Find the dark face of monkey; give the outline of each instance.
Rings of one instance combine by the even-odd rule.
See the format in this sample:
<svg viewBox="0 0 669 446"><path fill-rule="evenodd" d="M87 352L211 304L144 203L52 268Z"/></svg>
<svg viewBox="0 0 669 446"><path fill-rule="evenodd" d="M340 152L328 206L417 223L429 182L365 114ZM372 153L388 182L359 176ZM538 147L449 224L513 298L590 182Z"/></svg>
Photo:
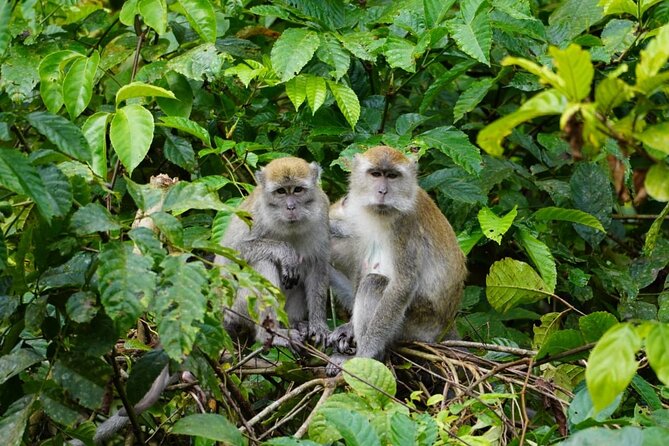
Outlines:
<svg viewBox="0 0 669 446"><path fill-rule="evenodd" d="M297 158L282 158L274 161L267 167L256 174L259 184L262 188L262 193L265 210L268 214L270 221L292 225L317 217L315 210L316 194L318 190L318 181L320 174L320 167L314 163L310 164L302 160L295 161Z"/></svg>
<svg viewBox="0 0 669 446"><path fill-rule="evenodd" d="M358 203L368 209L381 214L387 214L395 212L408 212L413 208L417 191L416 174L416 168L415 163L396 151L385 147L376 147L355 158L351 176L351 196L357 197Z"/></svg>

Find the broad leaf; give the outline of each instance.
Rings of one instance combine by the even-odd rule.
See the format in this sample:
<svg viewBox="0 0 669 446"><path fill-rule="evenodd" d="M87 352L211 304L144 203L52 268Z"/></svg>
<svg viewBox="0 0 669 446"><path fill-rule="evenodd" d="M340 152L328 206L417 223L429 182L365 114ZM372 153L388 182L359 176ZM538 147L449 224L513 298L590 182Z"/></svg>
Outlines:
<svg viewBox="0 0 669 446"><path fill-rule="evenodd" d="M493 263L486 278L486 295L489 302L497 311L505 312L519 305L533 303L552 295L546 285L537 273L528 264L509 258Z"/></svg>
<svg viewBox="0 0 669 446"><path fill-rule="evenodd" d="M135 253L131 243L120 243L114 242L104 246L99 256L100 264L98 270L100 278L98 285L102 303L106 312L116 323L121 330L125 330L134 324L142 311L144 311L156 288L156 276L150 269L152 265L151 259Z"/></svg>
<svg viewBox="0 0 669 446"><path fill-rule="evenodd" d="M669 385L669 327L665 324L656 324L648 334L645 347L649 363L659 379L665 385Z"/></svg>
<svg viewBox="0 0 669 446"><path fill-rule="evenodd" d="M368 421L362 414L351 410L341 409L327 408L321 410L325 420L333 426L341 435L345 442L349 446L380 446L380 441L374 430Z"/></svg>
<svg viewBox="0 0 669 446"><path fill-rule="evenodd" d="M583 316L578 319L579 328L583 334L586 342L593 342L599 340L605 332L618 323L617 319L611 313L600 311Z"/></svg>
<svg viewBox="0 0 669 446"><path fill-rule="evenodd" d="M156 31L160 36L166 33L168 15L167 17L167 5L165 0L140 0L138 3L138 9L145 23Z"/></svg>
<svg viewBox="0 0 669 446"><path fill-rule="evenodd" d="M416 142L424 145L428 148L435 148L451 158L454 162L465 170L469 174L477 175L483 169L480 150L471 143L468 136L463 132L452 127L437 127L419 135Z"/></svg>
<svg viewBox="0 0 669 446"><path fill-rule="evenodd" d="M62 66L68 61L76 57L84 57L79 53L67 50L53 52L49 54L41 61L39 66L40 86L40 93L43 101L48 111L52 113L57 113L64 104L63 93L63 75Z"/></svg>
<svg viewBox="0 0 669 446"><path fill-rule="evenodd" d="M85 137L88 142L91 154L91 167L94 173L105 180L107 176L107 126L111 117L110 113L104 112L99 112L90 116L86 121L82 127L82 131Z"/></svg>
<svg viewBox="0 0 669 446"><path fill-rule="evenodd" d="M343 369L344 373L344 378L348 385L359 395L366 399L373 405L377 407L383 407L396 392L396 382L391 372L385 365L378 361L367 358L354 358L344 363Z"/></svg>
<svg viewBox="0 0 669 446"><path fill-rule="evenodd" d="M9 24L12 12L12 8L9 0L0 0L0 57L3 56L9 44L11 38Z"/></svg>
<svg viewBox="0 0 669 446"><path fill-rule="evenodd" d="M325 100L326 94L327 93L325 80L318 76L308 75L306 78L306 83L305 88L307 101L312 111L312 116L321 107Z"/></svg>
<svg viewBox="0 0 669 446"><path fill-rule="evenodd" d="M463 118L465 114L475 109L475 108L483 99L494 84L495 80L492 78L484 78L471 83L466 90L462 92L455 105L453 110L454 122L456 122Z"/></svg>
<svg viewBox="0 0 669 446"><path fill-rule="evenodd" d="M608 228L611 223L611 212L614 204L612 190L608 174L600 165L593 163L579 163L576 167L570 181L571 194L575 207L596 217L602 224L604 228ZM579 235L594 246L603 240L605 236L604 232L588 227L581 226L576 223L575 228Z"/></svg>
<svg viewBox="0 0 669 446"><path fill-rule="evenodd" d="M538 360L550 355L550 356L562 353L584 345L584 340L582 334L577 330L569 329L567 330L559 330L549 335L541 347L535 358ZM565 359L568 360L573 356L571 355Z"/></svg>
<svg viewBox="0 0 669 446"><path fill-rule="evenodd" d="M71 185L67 177L55 165L52 164L40 167L39 172L46 189L46 195L45 199L49 201L55 216L62 217L66 215L71 209L73 201L73 197Z"/></svg>
<svg viewBox="0 0 669 446"><path fill-rule="evenodd" d="M81 57L73 62L63 81L63 97L66 108L71 119L73 119L80 115L86 108L91 100L95 77L100 60L100 54L96 50L89 58Z"/></svg>
<svg viewBox="0 0 669 446"><path fill-rule="evenodd" d="M72 356L67 356L63 357L59 355L59 359L53 364L53 379L69 393L70 397L77 401L81 405L90 409L97 409L101 406L105 392L105 387L108 381L111 377L111 366L102 359L89 357L76 358Z"/></svg>
<svg viewBox="0 0 669 446"><path fill-rule="evenodd" d="M607 115L613 111L613 109L619 106L633 97L634 93L633 89L626 83L622 80L617 78L606 78L599 82L595 89L595 98L597 109L605 115Z"/></svg>
<svg viewBox="0 0 669 446"><path fill-rule="evenodd" d="M274 44L271 53L271 58L272 66L274 70L283 82L290 80L298 74L306 64L310 61L320 44L319 36L316 32L301 28L287 28L281 35Z"/></svg>
<svg viewBox="0 0 669 446"><path fill-rule="evenodd" d="M196 137L201 140L206 147L211 147L210 137L208 131L190 119L177 116L161 116L161 121L158 125L164 126L176 129L184 132Z"/></svg>
<svg viewBox="0 0 669 446"><path fill-rule="evenodd" d="M417 426L415 422L411 420L408 415L400 412L395 412L389 415L388 424L390 428L389 436L390 444L393 446L397 446L421 444L427 444L425 443L417 443Z"/></svg>
<svg viewBox="0 0 669 446"><path fill-rule="evenodd" d="M477 140L477 144L485 151L491 155L496 156L501 156L504 150L501 145L502 140L517 126L522 123L540 116L553 115L558 115L563 113L567 106L567 98L561 93L556 90L547 90L536 95L521 105L515 112L508 114L485 127L478 133Z"/></svg>
<svg viewBox="0 0 669 446"><path fill-rule="evenodd" d="M517 231L517 239L519 243L527 253L540 274L549 291L554 293L557 280L557 272L555 259L547 245L534 236L528 231L522 228Z"/></svg>
<svg viewBox="0 0 669 446"><path fill-rule="evenodd" d="M548 33L552 44L558 44L569 41L597 23L604 17L603 8L597 4L601 0L565 0L552 12L548 19L549 25Z"/></svg>
<svg viewBox="0 0 669 446"><path fill-rule="evenodd" d="M215 42L217 35L217 25L215 12L210 0L177 0L178 4L182 7L182 12L186 17L191 26L205 42Z"/></svg>
<svg viewBox="0 0 669 446"><path fill-rule="evenodd" d="M636 67L636 75L637 87L644 93L649 94L655 90L659 85L653 80L664 66L669 58L669 25L665 25L660 29L658 33L648 44L645 49L640 51L640 60Z"/></svg>
<svg viewBox="0 0 669 446"><path fill-rule="evenodd" d="M386 40L383 53L388 63L391 68L401 68L406 71L413 73L416 69L416 61L413 55L417 48L410 41L393 35L390 35Z"/></svg>
<svg viewBox="0 0 669 446"><path fill-rule="evenodd" d="M73 231L78 235L86 235L98 232L103 232L121 229L120 225L106 208L97 203L90 203L87 205L77 210L72 217L70 225Z"/></svg>
<svg viewBox="0 0 669 446"><path fill-rule="evenodd" d="M561 313L554 312L544 314L540 318L540 325L535 325L532 327L534 335L532 342L532 348L540 348L545 343L546 339L560 328L560 319Z"/></svg>
<svg viewBox="0 0 669 446"><path fill-rule="evenodd" d="M590 92L590 87L594 74L594 68L591 62L589 52L581 49L578 45L572 44L563 50L553 47L549 48L549 52L553 58L554 63L557 69L557 74L563 82L559 89L573 102L579 102L586 98Z"/></svg>
<svg viewBox="0 0 669 446"><path fill-rule="evenodd" d="M203 289L208 282L206 270L201 262L187 262L189 255L167 256L161 264L162 274L160 286L157 292L153 309L159 316L158 323L158 330L164 350L171 358L177 360L191 351L198 332L198 329L194 322L203 320L207 302Z"/></svg>
<svg viewBox="0 0 669 446"><path fill-rule="evenodd" d="M116 94L116 103L117 107L123 101L131 98L142 97L161 97L165 98L176 99L174 93L161 87L156 86L140 82L133 82L120 88Z"/></svg>
<svg viewBox="0 0 669 446"><path fill-rule="evenodd" d="M290 80L285 84L286 88L286 93L289 98L297 111L301 105L305 101L306 97L306 93L307 75L298 75Z"/></svg>
<svg viewBox="0 0 669 446"><path fill-rule="evenodd" d="M23 435L29 418L32 413L32 407L36 399L35 394L30 394L22 397L12 403L3 414L3 418L0 418L0 436L6 446L19 446L23 444ZM0 38L2 32L0 28Z"/></svg>
<svg viewBox="0 0 669 446"><path fill-rule="evenodd" d="M335 99L340 110L351 127L354 128L360 116L360 104L357 96L351 88L343 84L338 84L328 80L328 85Z"/></svg>
<svg viewBox="0 0 669 446"><path fill-rule="evenodd" d="M478 213L478 218L483 234L488 238L495 241L499 244L501 244L502 237L510 228L517 214L516 206L503 217L499 217L488 208L484 206Z"/></svg>
<svg viewBox="0 0 669 446"><path fill-rule="evenodd" d="M472 20L462 19L455 19L447 23L449 29L453 38L460 49L473 58L486 65L490 65L489 55L492 42L492 29L488 13L484 10L480 10Z"/></svg>
<svg viewBox="0 0 669 446"><path fill-rule="evenodd" d="M130 104L118 110L111 121L110 132L110 139L113 147L121 162L130 175L145 157L148 152L153 139L154 127L154 123L152 114L142 106L134 104Z"/></svg>
<svg viewBox="0 0 669 446"><path fill-rule="evenodd" d="M44 219L49 223L56 214L57 210L50 202L44 182L38 172L28 161L28 159L16 150L0 148L0 185L18 194L25 195L34 201L38 210Z"/></svg>
<svg viewBox="0 0 669 446"><path fill-rule="evenodd" d="M599 411L607 406L628 386L636 372L638 365L635 356L641 345L642 341L629 324L622 323L613 327L603 335L590 354L586 371L586 383L594 405L595 410Z"/></svg>
<svg viewBox="0 0 669 446"><path fill-rule="evenodd" d="M227 445L234 446L242 446L246 443L240 431L225 417L219 414L207 413L189 415L181 418L175 423L170 432L173 434L179 434L221 442Z"/></svg>
<svg viewBox="0 0 669 446"><path fill-rule="evenodd" d="M26 118L31 125L51 142L63 153L80 161L91 162L92 158L88 143L82 131L74 124L63 117L47 112L34 112L27 115Z"/></svg>
<svg viewBox="0 0 669 446"><path fill-rule="evenodd" d="M650 167L645 178L644 184L647 192L651 197L658 201L667 202L669 201L669 167L662 163L657 163Z"/></svg>
<svg viewBox="0 0 669 446"><path fill-rule="evenodd" d="M621 14L626 13L632 16L637 17L638 9L636 3L632 0L600 0L599 5L603 7L604 14L606 15Z"/></svg>
<svg viewBox="0 0 669 446"><path fill-rule="evenodd" d="M658 124L649 126L640 134L635 136L645 144L653 149L669 154L669 122L663 122Z"/></svg>
<svg viewBox="0 0 669 446"><path fill-rule="evenodd" d="M43 360L43 357L38 354L34 350L27 348L22 348L0 357L0 384L4 384L10 378L22 372L29 367Z"/></svg>
<svg viewBox="0 0 669 446"><path fill-rule="evenodd" d="M423 4L425 15L425 20L427 27L431 28L441 23L444 18L451 7L455 2L455 0L423 0Z"/></svg>
<svg viewBox="0 0 669 446"><path fill-rule="evenodd" d="M334 38L331 34L320 34L320 46L316 53L317 58L334 68L334 79L338 80L347 73L350 65L350 57L348 52L342 47L341 43Z"/></svg>
<svg viewBox="0 0 669 446"><path fill-rule="evenodd" d="M119 14L119 18L120 22L127 26L134 26L134 21L135 15L139 13L138 6L139 0L129 0L124 2L123 6Z"/></svg>
<svg viewBox="0 0 669 446"><path fill-rule="evenodd" d="M566 221L576 223L594 228L602 232L606 232L600 221L589 213L575 209L569 209L554 207L545 207L535 212L532 217L537 220L547 221L549 220Z"/></svg>

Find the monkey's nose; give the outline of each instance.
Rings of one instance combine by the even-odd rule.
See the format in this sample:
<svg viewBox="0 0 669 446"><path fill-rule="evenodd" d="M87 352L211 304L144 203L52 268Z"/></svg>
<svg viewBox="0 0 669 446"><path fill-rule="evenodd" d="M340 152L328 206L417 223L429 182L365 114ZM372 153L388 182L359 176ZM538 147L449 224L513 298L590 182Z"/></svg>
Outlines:
<svg viewBox="0 0 669 446"><path fill-rule="evenodd" d="M291 204L287 205L287 210L293 211L294 209L295 211L296 206L294 204Z"/></svg>
<svg viewBox="0 0 669 446"><path fill-rule="evenodd" d="M382 195L386 195L388 191L386 190L388 189L382 188L384 189L380 189L379 188L378 193Z"/></svg>

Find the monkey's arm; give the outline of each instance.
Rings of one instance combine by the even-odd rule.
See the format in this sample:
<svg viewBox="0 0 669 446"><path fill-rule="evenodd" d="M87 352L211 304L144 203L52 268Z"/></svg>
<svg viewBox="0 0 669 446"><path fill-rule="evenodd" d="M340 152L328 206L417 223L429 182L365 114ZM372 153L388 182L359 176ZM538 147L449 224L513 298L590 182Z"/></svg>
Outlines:
<svg viewBox="0 0 669 446"><path fill-rule="evenodd" d="M329 281L328 266L326 257L322 260L317 261L312 272L304 278L305 289L307 301L307 305L309 326L309 331L308 336L313 337L315 344L321 344L326 342L330 332L326 323L327 315L327 292Z"/></svg>
<svg viewBox="0 0 669 446"><path fill-rule="evenodd" d="M293 247L286 242L261 238L243 240L239 245L238 248L243 258L252 266L262 261L270 261L280 267L281 273L281 282L285 288L291 288L295 286L299 280L299 269L300 259Z"/></svg>

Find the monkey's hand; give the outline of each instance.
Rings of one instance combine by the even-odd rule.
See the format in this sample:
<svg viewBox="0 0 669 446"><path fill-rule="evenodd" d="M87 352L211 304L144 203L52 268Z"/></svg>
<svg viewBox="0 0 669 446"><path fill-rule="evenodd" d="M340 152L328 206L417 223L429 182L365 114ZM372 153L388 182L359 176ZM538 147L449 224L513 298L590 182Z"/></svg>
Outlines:
<svg viewBox="0 0 669 446"><path fill-rule="evenodd" d="M307 336L315 345L319 346L323 346L327 345L329 341L330 331L326 323L322 322L309 322Z"/></svg>
<svg viewBox="0 0 669 446"><path fill-rule="evenodd" d="M296 286L299 282L300 277L299 272L302 259L298 255L291 247L287 251L281 262L281 278L282 286L286 289L290 289Z"/></svg>
<svg viewBox="0 0 669 446"><path fill-rule="evenodd" d="M354 337L353 326L351 322L348 322L338 327L329 335L327 344L335 348L336 351L346 354L353 354L355 350L354 347Z"/></svg>
<svg viewBox="0 0 669 446"><path fill-rule="evenodd" d="M302 351L304 347L303 340L304 342L304 335L299 330L293 329L287 329L281 328L272 330L272 333L267 333L267 336L264 340L263 344L267 347L273 346L276 347L285 347L296 353Z"/></svg>
<svg viewBox="0 0 669 446"><path fill-rule="evenodd" d="M336 353L330 356L325 372L327 376L334 376L341 372L342 366L346 360L351 359L353 356Z"/></svg>

